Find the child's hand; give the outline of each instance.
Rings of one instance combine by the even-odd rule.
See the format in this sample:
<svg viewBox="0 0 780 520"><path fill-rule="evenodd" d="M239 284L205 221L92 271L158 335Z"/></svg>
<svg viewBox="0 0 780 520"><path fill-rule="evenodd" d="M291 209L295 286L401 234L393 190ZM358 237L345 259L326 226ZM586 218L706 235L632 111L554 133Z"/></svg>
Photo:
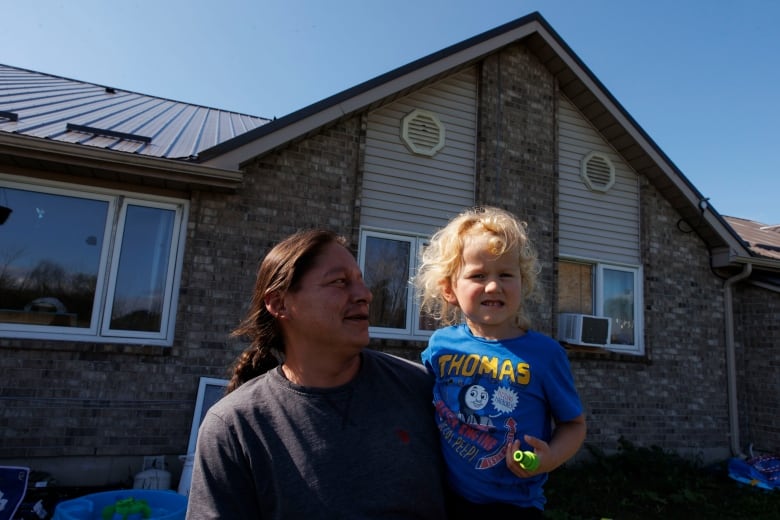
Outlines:
<svg viewBox="0 0 780 520"><path fill-rule="evenodd" d="M545 464L545 457L549 455L550 449L547 443L539 439L525 434L524 441L532 447L534 453L539 461L539 465L535 470L531 471L524 469L519 463L515 461L513 456L514 452L521 449L521 444L520 440L516 440L511 443L508 448L505 456L507 466L513 474L521 478L527 478L547 471Z"/></svg>

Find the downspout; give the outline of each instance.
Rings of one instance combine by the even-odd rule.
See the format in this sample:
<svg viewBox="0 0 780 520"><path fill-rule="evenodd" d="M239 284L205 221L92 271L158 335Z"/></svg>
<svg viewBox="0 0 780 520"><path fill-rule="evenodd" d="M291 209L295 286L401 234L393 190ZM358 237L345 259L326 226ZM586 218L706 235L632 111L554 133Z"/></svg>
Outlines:
<svg viewBox="0 0 780 520"><path fill-rule="evenodd" d="M750 276L752 269L752 263L746 263L743 268L742 272L724 281L724 304L726 351L727 377L729 421L731 454L736 457L746 458L740 447L737 390L736 359L735 351L733 297L732 287L736 283Z"/></svg>

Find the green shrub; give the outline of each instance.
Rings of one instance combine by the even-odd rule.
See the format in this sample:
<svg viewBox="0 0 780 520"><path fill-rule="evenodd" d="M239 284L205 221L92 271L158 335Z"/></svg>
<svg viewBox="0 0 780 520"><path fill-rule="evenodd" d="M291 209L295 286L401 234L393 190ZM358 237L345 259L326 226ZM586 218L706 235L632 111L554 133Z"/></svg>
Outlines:
<svg viewBox="0 0 780 520"><path fill-rule="evenodd" d="M728 519L775 520L780 519L780 490L769 491L741 484L728 477L727 461L705 466L698 460L690 460L657 447L639 448L620 438L617 454L608 455L590 445L585 446L592 456L588 461L565 466L551 473L545 490L548 501L545 517L552 520L590 520L594 519L631 520L667 519L698 520Z"/></svg>

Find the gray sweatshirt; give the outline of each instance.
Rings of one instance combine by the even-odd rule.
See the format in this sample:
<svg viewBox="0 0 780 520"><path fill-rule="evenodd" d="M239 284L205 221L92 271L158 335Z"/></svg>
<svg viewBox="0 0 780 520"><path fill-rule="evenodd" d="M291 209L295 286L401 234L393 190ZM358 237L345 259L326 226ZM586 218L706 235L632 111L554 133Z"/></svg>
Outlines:
<svg viewBox="0 0 780 520"><path fill-rule="evenodd" d="M347 385L330 389L313 389L292 384L277 368L246 383L211 407L200 428L188 504L187 520L216 519L234 520L249 519L439 519L445 517L439 440L431 405L432 381L421 365L376 351L364 350L359 374Z"/></svg>

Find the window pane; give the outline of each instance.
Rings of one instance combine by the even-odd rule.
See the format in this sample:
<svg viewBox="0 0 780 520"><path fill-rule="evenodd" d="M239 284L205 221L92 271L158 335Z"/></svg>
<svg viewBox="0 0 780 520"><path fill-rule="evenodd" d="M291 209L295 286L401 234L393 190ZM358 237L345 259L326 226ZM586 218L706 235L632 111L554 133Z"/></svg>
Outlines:
<svg viewBox="0 0 780 520"><path fill-rule="evenodd" d="M418 322L418 330L425 331L434 331L441 327L440 321L425 313L420 312Z"/></svg>
<svg viewBox="0 0 780 520"><path fill-rule="evenodd" d="M162 316L175 216L175 212L171 210L133 205L128 205L125 221L112 305L110 328L114 329L138 331L161 331Z"/></svg>
<svg viewBox="0 0 780 520"><path fill-rule="evenodd" d="M635 298L634 279L634 273L629 271L616 270L604 268L603 272L604 308L604 315L612 318L612 324L611 343L615 344L634 345L634 326L635 322L634 305Z"/></svg>
<svg viewBox="0 0 780 520"><path fill-rule="evenodd" d="M0 322L44 326L57 326L89 328L91 324L106 221L109 204L105 201L63 195L0 187L0 202L11 208L12 213L0 227Z"/></svg>
<svg viewBox="0 0 780 520"><path fill-rule="evenodd" d="M364 278L374 297L370 306L370 326L379 327L406 329L406 313L410 262L411 242L366 236Z"/></svg>
<svg viewBox="0 0 780 520"><path fill-rule="evenodd" d="M440 320L438 320L426 313L422 312L419 304L415 305L418 316L417 331L433 332L442 326ZM417 258L421 258L423 253L430 243L424 240L420 240L418 243L419 250L417 254ZM415 264L415 271L419 270L419 265ZM419 301L420 295L415 294L415 296Z"/></svg>
<svg viewBox="0 0 780 520"><path fill-rule="evenodd" d="M581 263L561 261L559 265L558 294L558 304L559 312L567 312L593 315L593 266Z"/></svg>

